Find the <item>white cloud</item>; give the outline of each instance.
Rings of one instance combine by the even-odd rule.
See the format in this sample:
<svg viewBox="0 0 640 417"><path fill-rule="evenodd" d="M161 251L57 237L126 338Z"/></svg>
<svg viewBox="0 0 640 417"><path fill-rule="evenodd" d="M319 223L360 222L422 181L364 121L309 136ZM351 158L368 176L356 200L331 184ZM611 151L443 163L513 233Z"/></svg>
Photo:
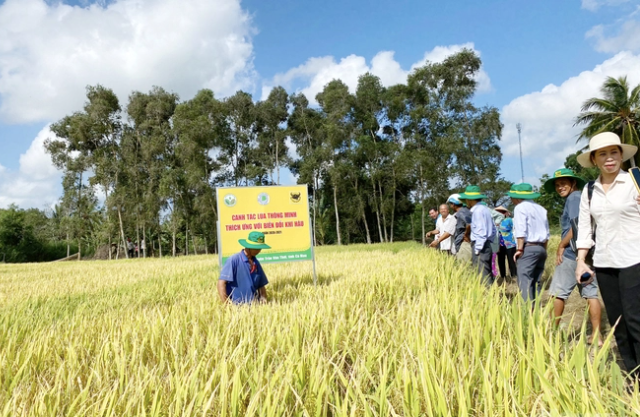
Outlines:
<svg viewBox="0 0 640 417"><path fill-rule="evenodd" d="M278 74L269 82L265 83L262 89L262 99L266 99L273 86L280 85L290 90L296 84L300 83L305 86L297 90L305 94L309 102L316 103L315 96L322 91L325 85L335 79L341 79L353 93L357 85L358 77L368 72L380 77L382 84L388 86L406 82L407 77L411 70L423 65L428 61L433 62L441 62L449 56L465 48L473 50L479 54L472 43L460 44L462 45L439 46L430 51L427 51L422 59L412 65L409 70L404 70L399 63L395 60L393 51L381 51L373 57L369 66L364 56L350 55L337 61L334 57L330 56L310 58L307 62L284 73ZM478 83L478 92L486 92L491 90L491 83L487 73L482 68L476 76Z"/></svg>
<svg viewBox="0 0 640 417"><path fill-rule="evenodd" d="M586 99L600 95L600 89L607 76L618 77L627 75L629 83L634 86L640 83L640 55L635 55L629 52L621 52L589 71L585 71L576 76L570 78L558 86L549 84L540 91L521 96L513 100L502 109L501 116L504 125L502 141L502 151L507 156L519 156L518 134L516 128L517 123L522 123L522 147L523 157L533 164L537 175L547 173L561 166L567 155L578 150L584 143L579 144L575 143L581 127L573 127L574 119L580 112L580 107Z"/></svg>
<svg viewBox="0 0 640 417"><path fill-rule="evenodd" d="M18 171L13 171L0 166L0 207L7 207L11 204L16 204L23 208L35 207L39 208L48 207L59 200L61 189L61 174L53 165L49 156L44 149L44 140L50 137L55 137L47 125L38 134L27 151L20 156L20 166Z"/></svg>
<svg viewBox="0 0 640 417"><path fill-rule="evenodd" d="M6 122L17 123L53 120L80 109L85 99L85 86L99 83L114 90L123 101L133 91L146 91L156 84L189 99L201 87L212 88L218 96L232 93L241 88L252 88L255 79L251 38L254 33L249 15L241 9L240 0L116 0L104 6L94 4L85 8L40 0L6 0L0 7L0 118Z"/></svg>
<svg viewBox="0 0 640 417"><path fill-rule="evenodd" d="M607 34L611 31L603 25L599 25L595 26L586 33L586 38L595 40L594 48L599 52L614 53L625 50L634 51L640 50L640 21L631 19L619 25L614 25L617 29L617 33L612 35Z"/></svg>
<svg viewBox="0 0 640 417"><path fill-rule="evenodd" d="M597 11L601 6L613 6L622 4L627 2L630 0L582 0L581 4L582 8L593 12Z"/></svg>

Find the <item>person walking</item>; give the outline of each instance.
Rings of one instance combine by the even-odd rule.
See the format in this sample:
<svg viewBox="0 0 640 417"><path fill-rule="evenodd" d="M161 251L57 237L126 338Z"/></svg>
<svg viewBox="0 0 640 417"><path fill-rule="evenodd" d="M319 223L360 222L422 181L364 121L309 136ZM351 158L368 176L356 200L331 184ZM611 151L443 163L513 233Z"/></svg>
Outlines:
<svg viewBox="0 0 640 417"><path fill-rule="evenodd" d="M534 191L531 185L527 183L520 183L512 186L507 194L515 205L513 222L514 226L514 235L516 239L516 250L514 256L517 266L517 272L518 284L521 295L525 301L534 301L541 292L541 279L547 257L546 248L550 235L546 209L532 201L541 195Z"/></svg>
<svg viewBox="0 0 640 417"><path fill-rule="evenodd" d="M498 262L499 274L503 281L510 281L511 277L516 277L516 266L514 258L516 247L516 243L513 234L513 221L511 217L511 213L503 206L499 206L495 210L503 214L504 218L499 226L499 230L500 246L498 254ZM507 275L506 271L507 265L508 267L509 274Z"/></svg>
<svg viewBox="0 0 640 417"><path fill-rule="evenodd" d="M129 258L133 258L134 254L134 251L135 247L132 241L131 242L131 238L127 238L127 248L128 256Z"/></svg>
<svg viewBox="0 0 640 417"><path fill-rule="evenodd" d="M574 289L578 286L582 297L587 300L589 315L593 333L589 341L591 343L595 334L599 334L602 310L598 295L598 286L595 278L587 285L576 282L575 273L577 265L576 256L570 245L570 240L574 238L571 226L571 222L577 221L580 208L581 190L585 184L585 180L576 175L571 169L563 168L557 171L542 185L549 195L555 192L565 200L563 212L560 218L561 231L561 240L557 250L555 262L556 266L549 290L549 294L553 297L554 313L556 326L560 324L561 317L564 311L565 303Z"/></svg>
<svg viewBox="0 0 640 417"><path fill-rule="evenodd" d="M467 230L467 225L471 224L471 211L464 205L460 199L460 194L452 194L447 201L454 212L454 216L456 220L456 225L453 238L452 252L455 252L456 259L465 262L470 262L472 253L470 243L470 239Z"/></svg>
<svg viewBox="0 0 640 417"><path fill-rule="evenodd" d="M594 183L591 200L587 192L583 192L580 202L577 243L578 250L575 278L578 282L584 277L590 276L588 283L596 276L610 324L615 327L614 331L617 347L626 369L637 383L640 377L640 196L629 174L622 169L622 163L636 155L637 146L622 144L616 133L607 132L594 135L590 140L588 150L576 158L582 167L597 167L600 173ZM588 252L594 245L593 266L586 264L586 258Z"/></svg>
<svg viewBox="0 0 640 417"><path fill-rule="evenodd" d="M494 281L494 276L492 272L492 252L491 244L496 234L496 230L494 224L489 208L480 202L486 197L478 186L471 185L466 188L464 193L460 194L460 199L468 205L472 216L471 220L471 224L467 226L470 231L470 235L472 254L472 263L477 266L478 270L482 275L484 284L489 287Z"/></svg>

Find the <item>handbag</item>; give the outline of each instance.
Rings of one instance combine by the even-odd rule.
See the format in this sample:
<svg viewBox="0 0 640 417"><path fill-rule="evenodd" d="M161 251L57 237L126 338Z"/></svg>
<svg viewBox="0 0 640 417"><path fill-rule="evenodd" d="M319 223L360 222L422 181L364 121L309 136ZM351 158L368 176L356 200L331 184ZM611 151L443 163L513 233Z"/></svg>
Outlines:
<svg viewBox="0 0 640 417"><path fill-rule="evenodd" d="M591 216L592 236L592 240L594 241L594 245L590 248L585 258L585 263L589 265L593 265L593 256L595 251L596 231L597 226L594 221L593 216ZM571 230L573 235L570 241L570 245L573 252L577 255L578 253L577 242L576 242L578 234L578 218L570 219ZM590 209L591 200L592 199L595 181L590 181L587 185L588 201Z"/></svg>

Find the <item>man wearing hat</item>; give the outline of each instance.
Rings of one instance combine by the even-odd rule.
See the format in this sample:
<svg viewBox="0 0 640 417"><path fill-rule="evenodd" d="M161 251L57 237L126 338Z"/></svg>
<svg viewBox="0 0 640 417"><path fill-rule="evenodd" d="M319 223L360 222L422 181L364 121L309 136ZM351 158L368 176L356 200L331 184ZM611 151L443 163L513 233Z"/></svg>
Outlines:
<svg viewBox="0 0 640 417"><path fill-rule="evenodd" d="M452 194L447 201L451 207L456 220L456 224L453 238L452 251L455 255L456 259L467 262L471 260L472 254L469 237L466 232L467 230L467 225L471 224L471 211L464 205L460 199L460 194Z"/></svg>
<svg viewBox="0 0 640 417"><path fill-rule="evenodd" d="M460 199L470 207L471 216L471 223L469 227L472 253L472 262L482 274L485 285L489 286L493 283L494 279L492 268L492 258L493 252L491 247L491 243L494 239L496 235L496 229L489 208L480 202L487 196L481 193L480 187L471 185L466 188L464 193L460 194Z"/></svg>
<svg viewBox="0 0 640 417"><path fill-rule="evenodd" d="M219 296L222 302L226 303L230 301L236 304L243 303L250 303L256 300L262 303L266 303L267 299L266 286L268 282L267 278L259 262L256 257L263 249L270 249L270 246L265 244L265 235L261 232L254 231L249 234L247 239L240 239L239 242L244 249L228 258L221 271L219 280L217 286Z"/></svg>
<svg viewBox="0 0 640 417"><path fill-rule="evenodd" d="M557 171L544 183L544 189L549 193L557 192L565 201L563 212L560 218L560 222L562 230L561 239L556 256L556 266L550 288L550 295L554 297L554 312L556 319L556 325L558 325L564 310L565 302L575 287L579 285L581 296L587 300L589 308L589 312L593 333L600 328L601 306L598 297L598 289L596 279L587 284L579 284L575 278L575 271L577 266L576 255L570 245L573 234L570 221L577 221L580 209L581 191L585 184L585 180L579 177L570 169L563 168Z"/></svg>
<svg viewBox="0 0 640 417"><path fill-rule="evenodd" d="M531 184L521 183L512 186L507 194L515 205L513 222L514 226L514 235L516 239L516 251L513 258L517 263L517 269L518 285L522 296L525 301L534 300L541 291L541 278L547 256L546 249L550 235L546 209L532 201L541 195L533 190Z"/></svg>

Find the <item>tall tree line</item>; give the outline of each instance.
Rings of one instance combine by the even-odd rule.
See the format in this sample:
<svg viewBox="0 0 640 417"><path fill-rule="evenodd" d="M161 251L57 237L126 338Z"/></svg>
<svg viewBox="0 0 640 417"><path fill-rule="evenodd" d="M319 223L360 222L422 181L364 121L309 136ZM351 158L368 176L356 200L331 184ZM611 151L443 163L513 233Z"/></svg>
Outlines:
<svg viewBox="0 0 640 417"><path fill-rule="evenodd" d="M216 213L215 192L217 186L280 185L283 167L288 169L309 187L313 230L317 244L370 243L425 238L428 207L443 202L450 193L470 183L479 184L498 200L509 186L500 176L501 153L499 143L502 127L496 107L476 107L472 102L481 61L472 51L464 50L439 63L428 63L412 72L406 83L385 88L378 77L368 73L361 76L353 93L342 80L331 80L315 98L315 106L302 93L288 94L283 87L275 87L264 101L255 102L250 94L242 91L220 100L209 90L201 90L192 99L181 102L178 96L157 86L147 93L133 91L124 107L112 90L99 85L88 87L85 107L50 126L56 136L44 144L56 166L64 172L64 193L59 206L66 240L75 243L81 252L87 245L123 248L127 239L146 242L147 252L157 256L209 252L216 248ZM116 250L116 256L127 256L126 251Z"/></svg>

